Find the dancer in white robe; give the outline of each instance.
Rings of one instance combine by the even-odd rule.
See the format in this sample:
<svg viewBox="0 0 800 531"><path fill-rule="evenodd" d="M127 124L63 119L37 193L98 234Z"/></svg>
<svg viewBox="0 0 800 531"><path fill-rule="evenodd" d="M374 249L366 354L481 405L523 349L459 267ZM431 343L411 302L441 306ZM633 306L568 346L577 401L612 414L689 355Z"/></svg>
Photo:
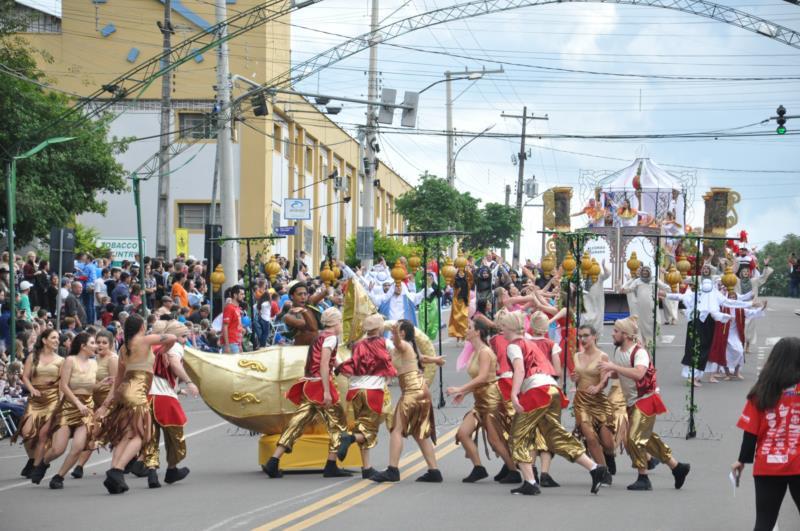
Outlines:
<svg viewBox="0 0 800 531"><path fill-rule="evenodd" d="M639 327L639 338L642 345L649 350L653 350L648 344L654 340L654 330L653 326L656 291L658 289L666 291L670 290L669 286L660 280L653 281L651 269L646 265L639 268L639 276L630 280L623 285L622 292L633 294L633 304L630 308L631 314L637 316ZM658 321L658 312L655 317Z"/></svg>

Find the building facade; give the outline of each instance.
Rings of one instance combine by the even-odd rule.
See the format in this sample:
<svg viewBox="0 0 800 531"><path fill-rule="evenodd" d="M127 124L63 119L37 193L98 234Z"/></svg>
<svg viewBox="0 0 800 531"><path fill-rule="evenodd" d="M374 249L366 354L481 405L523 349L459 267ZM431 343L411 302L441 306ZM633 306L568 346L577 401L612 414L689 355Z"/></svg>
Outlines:
<svg viewBox="0 0 800 531"><path fill-rule="evenodd" d="M346 239L355 235L361 222L365 187L374 184L365 182L360 168L363 156L358 141L301 96L282 96L269 104L269 115L255 117L247 105L238 116L234 130L234 178L239 236L271 235L279 227L295 226L295 235L275 243L270 250L291 257L301 248L310 255L309 266L317 267L323 256L323 236L335 237L337 254L343 258ZM161 0L20 0L17 8L35 15L24 37L35 47L46 51L53 60L40 65L54 87L85 96L162 51L162 34L156 22L163 20L164 8ZM168 227L170 256L176 255L176 229L188 230L188 253L200 258L204 253L204 227L213 217L220 221L218 202L214 213L211 204L216 152L215 133L207 116L213 110L217 57L213 50L195 56L172 72L171 142L192 144L170 161L170 177ZM230 72L262 84L287 72L291 64L289 16L258 26L230 42ZM131 172L159 151L161 82L159 78L135 98L114 105L111 135L136 139L117 159ZM86 214L79 221L98 230L104 239L115 241L135 240L137 234L133 194L103 196L109 207L105 215ZM395 199L411 188L409 184L382 162L377 171L373 225L384 234L402 230L404 222L394 209ZM195 0L172 0L173 45L214 24L214 2ZM158 177L142 182L142 222L147 256L155 254ZM311 205L311 220L295 221L285 220L284 200L294 198L309 198ZM258 0L227 0L229 16L257 5ZM236 82L233 95L241 95L251 87ZM267 251L262 245L254 245L254 251Z"/></svg>

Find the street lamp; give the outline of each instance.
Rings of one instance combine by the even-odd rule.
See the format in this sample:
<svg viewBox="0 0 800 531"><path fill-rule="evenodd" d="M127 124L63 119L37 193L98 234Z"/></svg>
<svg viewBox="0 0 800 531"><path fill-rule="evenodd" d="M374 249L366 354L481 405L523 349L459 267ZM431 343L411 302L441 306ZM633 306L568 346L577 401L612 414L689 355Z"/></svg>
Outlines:
<svg viewBox="0 0 800 531"><path fill-rule="evenodd" d="M456 150L453 156L452 164L454 173L455 173L455 166L456 160L461 151L468 145L477 139L483 136L496 126L496 124L492 124L484 129L478 134L474 136Z"/></svg>
<svg viewBox="0 0 800 531"><path fill-rule="evenodd" d="M7 230L10 277L9 286L10 306L11 312L9 325L10 329L10 361L12 364L15 360L16 336L16 291L14 273L15 254L14 239L14 229L16 213L16 166L17 160L26 159L36 154L52 144L64 143L75 139L75 137L53 137L42 142L33 148L21 154L13 157L7 162L6 175L7 202L8 206L7 215Z"/></svg>

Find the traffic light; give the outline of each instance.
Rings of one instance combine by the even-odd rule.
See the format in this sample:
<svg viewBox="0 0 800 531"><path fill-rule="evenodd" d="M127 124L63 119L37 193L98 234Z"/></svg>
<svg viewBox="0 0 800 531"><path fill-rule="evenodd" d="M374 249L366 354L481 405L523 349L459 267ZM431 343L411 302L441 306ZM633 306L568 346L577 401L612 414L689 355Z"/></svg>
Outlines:
<svg viewBox="0 0 800 531"><path fill-rule="evenodd" d="M253 112L255 116L267 116L269 113L265 94L262 92L255 95L251 98L251 103Z"/></svg>
<svg viewBox="0 0 800 531"><path fill-rule="evenodd" d="M784 135L787 131L785 126L786 122L785 114L786 116L786 109L781 105L776 109L777 115L777 119L776 119L778 126L776 132L780 135Z"/></svg>

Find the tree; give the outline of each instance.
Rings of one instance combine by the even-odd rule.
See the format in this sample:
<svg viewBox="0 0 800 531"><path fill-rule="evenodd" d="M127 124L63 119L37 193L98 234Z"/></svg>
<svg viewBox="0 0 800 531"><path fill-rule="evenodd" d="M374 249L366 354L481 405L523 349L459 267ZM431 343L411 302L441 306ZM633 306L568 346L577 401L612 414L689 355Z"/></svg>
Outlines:
<svg viewBox="0 0 800 531"><path fill-rule="evenodd" d="M401 239L382 236L378 231L375 231L374 238L373 260L379 260L382 256L386 261L390 268L400 256L408 257L418 251L415 246L404 244ZM354 266L359 264L359 260L356 257L356 237L351 237L346 241L345 252L345 262L349 265Z"/></svg>
<svg viewBox="0 0 800 531"><path fill-rule="evenodd" d="M77 222L73 222L68 225L74 230L74 238L75 242L74 249L75 254L84 253L92 254L95 258L100 257L108 257L110 253L109 247L100 246L96 243L100 236L99 232L95 229Z"/></svg>
<svg viewBox="0 0 800 531"><path fill-rule="evenodd" d="M44 73L37 67L36 56L41 55L43 61L49 59L29 46L26 41L14 34L24 28L25 20L14 13L14 1L0 0L0 112L3 118L0 128L0 157L3 162L49 138L59 136L77 137L68 143L51 146L31 158L17 161L17 175L15 240L22 245L37 237L46 239L51 227L65 226L79 214L86 212L105 213L106 204L97 197L104 192L118 193L125 190L124 170L114 157L125 149L126 143L117 139L107 140L110 120L109 115L94 121L64 120L57 119L72 106L69 97L43 87L47 82ZM7 203L4 199L0 204L0 222L5 228L7 216ZM6 198L5 180L1 180L0 189L1 197Z"/></svg>
<svg viewBox="0 0 800 531"><path fill-rule="evenodd" d="M792 252L800 260L800 236L793 234L787 234L782 242L770 242L766 245L757 253L762 270L764 261L768 256L770 259L770 265L774 270L773 274L759 291L759 296L779 296L784 297L788 295L789 275L788 260Z"/></svg>
<svg viewBox="0 0 800 531"><path fill-rule="evenodd" d="M521 229L521 220L517 208L497 203L488 203L476 214L476 225L469 231L470 235L464 239L463 246L470 249L498 249L507 247Z"/></svg>

